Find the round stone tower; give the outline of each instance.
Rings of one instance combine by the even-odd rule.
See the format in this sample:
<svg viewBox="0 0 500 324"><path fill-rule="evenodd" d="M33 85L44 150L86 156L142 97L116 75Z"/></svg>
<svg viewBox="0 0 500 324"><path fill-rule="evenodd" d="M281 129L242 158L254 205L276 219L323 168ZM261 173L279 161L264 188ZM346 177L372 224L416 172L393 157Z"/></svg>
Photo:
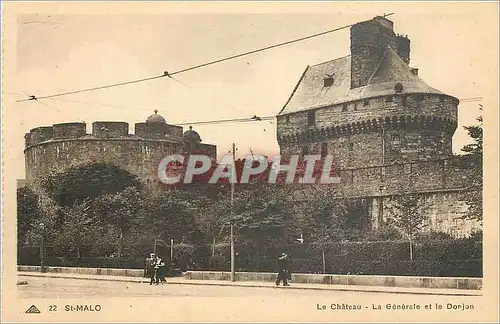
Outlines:
<svg viewBox="0 0 500 324"><path fill-rule="evenodd" d="M86 123L66 123L35 128L25 135L25 157L26 179L28 183L35 185L45 177L54 172L60 172L75 166L90 163L107 163L112 164L136 176L144 182L156 182L159 162L168 154L182 154L186 150L182 127L167 124L165 119L155 110L154 114L148 117L145 123L135 123L135 134L129 134L129 124L125 122L97 121L92 124L92 134L86 134ZM217 150L214 145L202 144L201 140L195 144L215 155Z"/></svg>
<svg viewBox="0 0 500 324"><path fill-rule="evenodd" d="M378 193L380 187L393 188L396 193L409 189L404 186L439 186L450 185L452 181L443 173L450 168L443 165L443 160L452 156L452 137L457 126L457 110L458 100L427 85L418 75L418 70L409 66L409 38L394 34L392 22L382 16L354 25L351 29L351 55L323 63L307 67L292 94L277 118L277 137L282 155L299 154L333 155L336 170L342 173L342 187L350 187L351 191L361 194L360 188L368 195ZM403 181L407 174L414 174L414 181Z"/></svg>

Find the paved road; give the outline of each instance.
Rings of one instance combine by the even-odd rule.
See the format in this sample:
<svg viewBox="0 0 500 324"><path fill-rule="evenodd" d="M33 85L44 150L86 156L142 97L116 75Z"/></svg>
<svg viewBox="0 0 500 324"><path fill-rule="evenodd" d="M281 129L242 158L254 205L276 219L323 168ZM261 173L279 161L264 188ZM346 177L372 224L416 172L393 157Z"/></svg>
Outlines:
<svg viewBox="0 0 500 324"><path fill-rule="evenodd" d="M18 280L28 281L26 285L18 285L19 302L13 305L21 319L28 321L69 322L87 322L102 321L103 316L113 321L142 322L145 316L153 322L204 322L208 320L218 322L236 322L247 321L254 322L291 321L308 322L357 321L362 322L379 320L386 321L390 318L409 319L413 317L422 322L433 322L444 316L454 316L450 322L457 322L458 319L472 321L484 312L481 308L485 305L481 297L441 296L402 294L371 292L302 289L289 289L285 287L259 287L171 284L152 286L145 283L121 282L41 277L32 277L19 275ZM68 304L76 305L95 303L102 305L102 311L86 313L67 311ZM392 303L413 305L419 304L422 310L416 313L406 310L376 310L376 304L383 308ZM447 303L458 305L466 303L474 306L474 311L446 310ZM34 304L42 310L42 314L34 315L24 315L25 310ZM344 310L342 305L359 305L359 310ZM435 303L440 303L444 306L442 311L435 310ZM424 305L433 305L433 311L423 311ZM58 312L50 312L50 305L58 305Z"/></svg>
<svg viewBox="0 0 500 324"><path fill-rule="evenodd" d="M344 297L349 298L356 297L361 295L368 298L382 298L386 297L395 298L394 294L389 293L369 292L331 291L287 289L286 287L260 288L255 287L213 286L177 284L170 284L154 286L144 283L113 282L75 279L32 277L19 275L17 279L27 281L28 285L18 285L19 298L59 298L102 297L148 297L161 296L166 297L170 296L175 297L256 297L305 297L309 296L320 297ZM405 296L411 297L411 301L420 300L425 301L428 296L424 295L413 295L397 294L398 301Z"/></svg>
<svg viewBox="0 0 500 324"><path fill-rule="evenodd" d="M29 284L18 286L19 297L23 298L27 297L32 298L64 298L87 297L93 296L98 297L122 297L126 296L135 297L173 296L178 297L184 297L188 296L199 297L243 297L247 296L258 297L300 296L314 295L315 296L355 296L355 292L318 291L302 290L290 290L285 287L275 288L240 287L220 286L187 285L179 284L169 284L154 286L144 283L112 282L72 279L30 277L18 276L19 280L25 280ZM381 295L378 293L365 293L369 295Z"/></svg>

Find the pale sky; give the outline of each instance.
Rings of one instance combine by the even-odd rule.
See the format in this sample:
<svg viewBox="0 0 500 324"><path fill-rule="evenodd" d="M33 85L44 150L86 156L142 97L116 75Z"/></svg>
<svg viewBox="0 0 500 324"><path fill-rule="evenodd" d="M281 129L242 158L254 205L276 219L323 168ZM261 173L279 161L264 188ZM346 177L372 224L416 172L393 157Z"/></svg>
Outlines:
<svg viewBox="0 0 500 324"><path fill-rule="evenodd" d="M142 122L156 109L172 124L184 122L275 115L282 108L306 66L349 55L349 29L181 74L175 77L186 85L165 78L131 85L33 102L16 103L31 94L41 96L157 75L167 71L174 71L213 60L368 19L385 12L395 12L390 18L394 23L396 33L407 34L411 41L411 66L419 68L419 74L426 83L441 91L459 98L484 97L483 101L491 100L491 80L487 78L493 67L485 63L485 58L497 53L496 19L485 19L485 14L495 15L496 5L480 4L464 6L460 4L440 5L441 10L437 15L435 5L413 4L352 4L330 3L326 10L318 7L315 13L285 10L281 13L236 13L212 14L159 10L150 10L146 13L119 14L119 10L98 10L99 14L64 14L64 10L47 7L32 14L18 16L16 31L5 49L12 59L8 75L4 70L3 99L4 114L7 106L15 126L10 125L8 158L14 159L19 166L24 165L23 149L25 133L34 127L63 122L85 121L89 133L93 121L108 120L129 122L131 133L136 122ZM254 154L278 154L275 121L260 122L193 126L205 143L217 144L219 155L229 152L232 142L236 142L239 156L248 155L251 148ZM459 107L459 124L455 134L453 148L456 153L469 141L462 126L471 124L478 115L478 105L485 102L463 102ZM24 168L15 169L17 178L24 178Z"/></svg>

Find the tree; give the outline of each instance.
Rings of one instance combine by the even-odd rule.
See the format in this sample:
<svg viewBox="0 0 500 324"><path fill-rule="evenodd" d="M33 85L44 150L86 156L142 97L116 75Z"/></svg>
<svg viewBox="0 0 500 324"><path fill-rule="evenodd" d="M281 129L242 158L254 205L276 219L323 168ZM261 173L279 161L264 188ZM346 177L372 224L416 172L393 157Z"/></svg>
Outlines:
<svg viewBox="0 0 500 324"><path fill-rule="evenodd" d="M482 221L483 213L483 201L482 197L483 175L483 139L482 116L480 116L476 119L479 123L478 125L464 126L473 141L473 143L465 145L462 150L465 154L458 157L463 168L469 170L470 174L468 187L468 191L464 193L464 199L468 207L466 217Z"/></svg>
<svg viewBox="0 0 500 324"><path fill-rule="evenodd" d="M41 214L40 206L38 202L39 198L38 195L33 192L33 190L28 187L22 187L17 189L17 221L18 245L22 245L26 243L26 237L31 227L33 219L39 219Z"/></svg>
<svg viewBox="0 0 500 324"><path fill-rule="evenodd" d="M62 208L64 219L57 234L53 242L55 246L62 250L66 253L74 251L77 258L81 258L81 251L82 247L94 247L99 238L110 234L102 232L105 230L101 218L94 213L93 200L87 199L80 203L75 203L71 206L66 206Z"/></svg>
<svg viewBox="0 0 500 324"><path fill-rule="evenodd" d="M229 229L232 222L236 231L237 241L241 242L245 241L249 242L257 248L266 248L271 246L275 247L279 246L286 245L290 232L292 231L291 212L288 201L289 194L286 187L261 183L255 183L237 186L233 202L233 210L231 216L231 204L229 195L220 195L217 204L217 210L218 217L216 221L219 231L218 236Z"/></svg>
<svg viewBox="0 0 500 324"><path fill-rule="evenodd" d="M140 184L134 175L113 165L104 163L91 163L73 167L63 172L52 174L42 180L42 186L49 196L60 206L70 206L76 202L81 202L87 198L95 198L101 195L116 193L121 191L129 187L135 187L140 188Z"/></svg>
<svg viewBox="0 0 500 324"><path fill-rule="evenodd" d="M179 189L173 189L151 195L147 200L146 214L144 220L144 227L147 233L151 233L151 242L156 238L160 238L167 242L173 239L178 242L195 239L198 233L196 225L197 205L196 195L192 193Z"/></svg>
<svg viewBox="0 0 500 324"><path fill-rule="evenodd" d="M427 226L425 222L427 218L427 213L430 207L426 201L420 195L414 194L403 194L392 201L390 208L393 217L389 218L389 223L397 228L407 236L409 241L409 248L410 260L413 260L413 241L415 237L423 228Z"/></svg>
<svg viewBox="0 0 500 324"><path fill-rule="evenodd" d="M101 217L100 221L104 224L110 225L118 229L119 236L118 243L118 258L121 258L123 251L124 239L124 235L128 233L136 227L140 223L141 215L145 210L145 203L142 194L134 187L129 187L119 192L107 194L98 197L93 201L94 212Z"/></svg>
<svg viewBox="0 0 500 324"><path fill-rule="evenodd" d="M304 199L298 207L296 215L298 224L305 235L306 240L312 245L320 248L322 253L323 272L326 273L326 266L325 251L329 244L344 240L350 232L351 221L348 216L349 204L346 200L336 198L334 188L330 186L312 186L307 188L301 193Z"/></svg>

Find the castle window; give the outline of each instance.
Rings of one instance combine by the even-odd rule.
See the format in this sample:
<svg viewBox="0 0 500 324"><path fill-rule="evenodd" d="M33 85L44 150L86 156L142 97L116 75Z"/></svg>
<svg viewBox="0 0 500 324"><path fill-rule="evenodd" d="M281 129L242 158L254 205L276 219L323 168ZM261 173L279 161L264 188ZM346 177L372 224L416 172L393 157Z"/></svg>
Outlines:
<svg viewBox="0 0 500 324"><path fill-rule="evenodd" d="M309 155L309 147L307 146L303 146L302 149L302 154L303 156L308 155Z"/></svg>
<svg viewBox="0 0 500 324"><path fill-rule="evenodd" d="M392 102L393 98L392 96L389 96L385 97L385 102Z"/></svg>
<svg viewBox="0 0 500 324"><path fill-rule="evenodd" d="M369 100L368 99L363 101L363 106L368 106L369 104Z"/></svg>
<svg viewBox="0 0 500 324"><path fill-rule="evenodd" d="M407 104L407 96L405 95L401 97L401 102L403 106L406 106Z"/></svg>
<svg viewBox="0 0 500 324"><path fill-rule="evenodd" d="M394 88L396 93L401 93L403 90L403 85L401 83L397 83Z"/></svg>
<svg viewBox="0 0 500 324"><path fill-rule="evenodd" d="M288 114L286 117L286 123L289 123L290 121L290 117Z"/></svg>
<svg viewBox="0 0 500 324"><path fill-rule="evenodd" d="M342 107L342 111L345 112L348 110L348 105L346 104L345 103Z"/></svg>
<svg viewBox="0 0 500 324"><path fill-rule="evenodd" d="M328 152L328 144L326 143L322 143L321 146L321 157L323 157L327 156Z"/></svg>
<svg viewBox="0 0 500 324"><path fill-rule="evenodd" d="M334 83L334 78L329 76L326 78L324 78L324 87L329 87L333 85Z"/></svg>
<svg viewBox="0 0 500 324"><path fill-rule="evenodd" d="M399 148L401 145L401 137L398 135L392 135L391 140L391 145L395 148Z"/></svg>
<svg viewBox="0 0 500 324"><path fill-rule="evenodd" d="M310 111L309 113L308 111L307 120L307 125L310 126L315 125L315 111Z"/></svg>
<svg viewBox="0 0 500 324"><path fill-rule="evenodd" d="M357 103L355 103L354 106L354 111L357 111Z"/></svg>
<svg viewBox="0 0 500 324"><path fill-rule="evenodd" d="M349 151L353 151L354 147L354 143L349 143Z"/></svg>

